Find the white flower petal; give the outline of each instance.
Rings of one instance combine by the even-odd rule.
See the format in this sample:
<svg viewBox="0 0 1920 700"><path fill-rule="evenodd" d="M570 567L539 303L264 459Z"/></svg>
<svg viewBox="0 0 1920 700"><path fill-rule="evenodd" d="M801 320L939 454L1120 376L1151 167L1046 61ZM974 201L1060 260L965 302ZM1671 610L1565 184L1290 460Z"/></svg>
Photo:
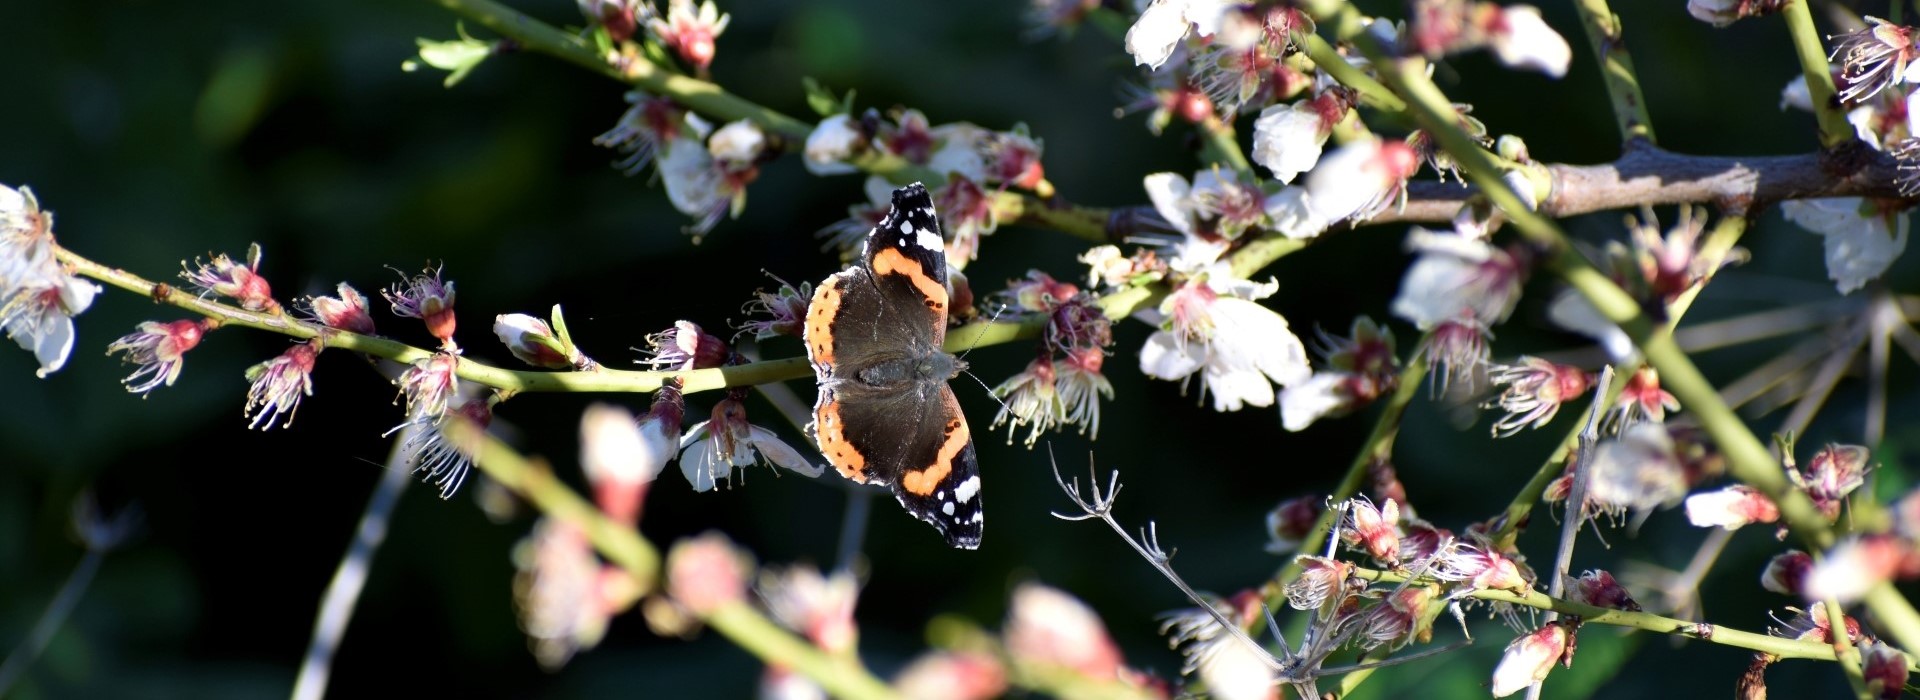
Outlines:
<svg viewBox="0 0 1920 700"><path fill-rule="evenodd" d="M775 465L810 477L818 477L823 473L824 468L809 461L806 457L783 441L774 432L759 426L750 426L750 440L760 451L764 457Z"/></svg>
<svg viewBox="0 0 1920 700"><path fill-rule="evenodd" d="M1288 186L1265 200L1264 209L1272 221L1274 229L1291 239L1306 239L1316 237L1326 230L1330 222L1316 215L1310 201L1310 196L1305 188L1300 186Z"/></svg>
<svg viewBox="0 0 1920 700"><path fill-rule="evenodd" d="M1204 343L1189 343L1166 331L1160 331L1151 335L1140 353L1140 367L1142 374L1164 380L1177 380L1189 376L1204 364L1206 349Z"/></svg>
<svg viewBox="0 0 1920 700"><path fill-rule="evenodd" d="M765 134L752 122L744 119L728 123L713 134L708 141L708 150L714 159L739 163L749 163L757 159L765 146Z"/></svg>
<svg viewBox="0 0 1920 700"><path fill-rule="evenodd" d="M681 136L667 143L658 162L659 173L671 203L681 213L698 218L707 216L721 207L730 198L722 189L723 180L707 149L698 142Z"/></svg>
<svg viewBox="0 0 1920 700"><path fill-rule="evenodd" d="M1253 649L1245 642L1234 638L1220 641L1214 649L1199 662L1199 674L1206 686L1209 696L1221 700L1264 700L1275 697L1275 678L1263 652Z"/></svg>
<svg viewBox="0 0 1920 700"><path fill-rule="evenodd" d="M1289 431L1297 432L1305 429L1318 419L1346 405L1346 398L1341 391L1349 375L1339 372L1316 373L1306 381L1284 389L1278 394L1283 425Z"/></svg>
<svg viewBox="0 0 1920 700"><path fill-rule="evenodd" d="M730 468L719 464L711 440L700 440L686 447L680 455L680 464L682 473L696 492L707 492L715 487L717 478L725 478L731 474Z"/></svg>
<svg viewBox="0 0 1920 700"><path fill-rule="evenodd" d="M864 136L856 126L853 118L846 114L836 114L823 119L809 135L804 146L804 163L809 172L816 175L834 175L858 172L857 168L845 162L864 141Z"/></svg>
<svg viewBox="0 0 1920 700"><path fill-rule="evenodd" d="M1144 187L1157 212L1178 231L1191 237L1193 230L1187 200L1191 188L1187 180L1179 174L1168 172L1148 174L1143 181Z"/></svg>
<svg viewBox="0 0 1920 700"><path fill-rule="evenodd" d="M1128 31L1124 38L1127 52L1134 57L1137 65L1146 65L1156 70L1167 61L1180 41L1184 39L1192 25L1186 16L1187 0L1153 0Z"/></svg>
<svg viewBox="0 0 1920 700"><path fill-rule="evenodd" d="M1491 38L1491 46L1501 62L1512 67L1539 71L1555 78L1564 77L1571 59L1571 49L1565 39L1544 22L1536 8L1523 5L1512 5L1501 10L1506 31L1495 33Z"/></svg>
<svg viewBox="0 0 1920 700"><path fill-rule="evenodd" d="M1839 291L1844 294L1863 287L1867 282L1881 276L1904 251L1907 242L1909 222L1905 213L1890 217L1864 213L1865 202L1860 198L1822 198L1789 201L1782 204L1782 211L1786 218L1808 230L1825 236L1825 255L1830 279L1834 280Z"/></svg>
<svg viewBox="0 0 1920 700"><path fill-rule="evenodd" d="M1322 128L1324 121L1308 100L1292 103L1271 105L1261 112L1254 124L1252 160L1273 172L1276 180L1289 184L1301 173L1312 169L1319 160L1329 131Z"/></svg>
<svg viewBox="0 0 1920 700"><path fill-rule="evenodd" d="M1245 358L1245 365L1257 369L1282 386L1289 386L1307 379L1311 374L1304 345L1292 332L1283 316L1255 302L1231 297L1224 297L1214 300L1211 311L1215 327L1211 347L1214 356L1208 364L1223 362L1238 364Z"/></svg>
<svg viewBox="0 0 1920 700"><path fill-rule="evenodd" d="M1604 317L1585 296L1570 288L1561 290L1549 304L1547 313L1550 321L1561 328L1590 337L1597 341L1608 354L1613 363L1621 363L1637 356L1637 351L1630 337L1615 324Z"/></svg>

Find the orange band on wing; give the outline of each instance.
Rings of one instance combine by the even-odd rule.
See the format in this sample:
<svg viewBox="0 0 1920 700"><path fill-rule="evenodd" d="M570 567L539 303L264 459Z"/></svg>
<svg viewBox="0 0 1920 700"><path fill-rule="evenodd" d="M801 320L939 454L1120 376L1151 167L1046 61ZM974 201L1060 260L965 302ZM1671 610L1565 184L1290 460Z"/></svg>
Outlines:
<svg viewBox="0 0 1920 700"><path fill-rule="evenodd" d="M875 275L897 274L906 276L919 292L930 301L930 308L937 312L945 313L947 298L946 288L932 277L923 265L905 255L896 249L887 248L881 250L874 256L871 264Z"/></svg>
<svg viewBox="0 0 1920 700"><path fill-rule="evenodd" d="M863 483L867 482L865 457L845 438L844 425L840 415L838 401L829 400L816 407L815 430L817 443L823 455L827 457L841 475L856 482Z"/></svg>
<svg viewBox="0 0 1920 700"><path fill-rule="evenodd" d="M946 437L940 448L934 464L923 470L917 471L910 469L905 471L902 476L902 486L909 492L922 497L931 496L952 471L954 460L970 441L970 430L963 419L955 419L948 424Z"/></svg>
<svg viewBox="0 0 1920 700"><path fill-rule="evenodd" d="M810 302L807 314L804 336L808 345L810 360L816 363L832 364L835 360L831 332L831 325L840 307L841 292L838 288L840 277L831 277L817 288Z"/></svg>

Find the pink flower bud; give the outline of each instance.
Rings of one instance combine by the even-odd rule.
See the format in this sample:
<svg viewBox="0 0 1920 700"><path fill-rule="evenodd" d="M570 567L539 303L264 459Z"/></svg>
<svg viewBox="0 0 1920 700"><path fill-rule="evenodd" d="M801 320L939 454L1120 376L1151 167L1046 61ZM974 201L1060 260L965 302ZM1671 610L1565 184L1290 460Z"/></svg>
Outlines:
<svg viewBox="0 0 1920 700"><path fill-rule="evenodd" d="M687 610L697 616L705 617L726 606L743 603L753 564L750 555L735 546L725 535L711 531L699 536L680 540L674 544L667 557L667 594Z"/></svg>
<svg viewBox="0 0 1920 700"><path fill-rule="evenodd" d="M1813 566L1813 560L1808 553L1794 550L1776 556L1770 560L1761 577L1762 586L1767 590L1786 595L1803 598L1806 578Z"/></svg>
<svg viewBox="0 0 1920 700"><path fill-rule="evenodd" d="M337 285L338 297L312 296L305 300L313 319L328 327L366 335L375 334L375 323L369 312L367 299L347 283L343 282Z"/></svg>
<svg viewBox="0 0 1920 700"><path fill-rule="evenodd" d="M1836 518L1848 494L1863 485L1865 473L1869 470L1869 452L1867 448L1855 445L1830 445L1817 453L1802 470L1788 470L1789 476L1814 502L1829 520Z"/></svg>
<svg viewBox="0 0 1920 700"><path fill-rule="evenodd" d="M796 566L777 572L762 572L758 589L773 617L786 627L801 634L829 654L838 655L853 652L857 639L857 630L853 616L861 585L851 572L840 571L831 576L823 576L818 570L808 566Z"/></svg>
<svg viewBox="0 0 1920 700"><path fill-rule="evenodd" d="M1108 681L1119 678L1122 660L1120 652L1095 612L1069 594L1040 584L1025 583L1014 590L1004 633L1008 654L1017 663L1068 670L1091 680Z"/></svg>
<svg viewBox="0 0 1920 700"><path fill-rule="evenodd" d="M184 365L184 354L198 345L205 333L215 327L212 321L197 319L168 322L142 322L137 332L120 338L108 346L108 354L125 353L124 361L138 366L123 382L131 393L145 394L161 386L171 386L177 379Z"/></svg>
<svg viewBox="0 0 1920 700"><path fill-rule="evenodd" d="M1847 604L1860 600L1875 586L1901 575L1911 575L1920 569L1920 553L1916 553L1912 544L1894 535L1878 534L1852 537L1837 544L1807 574L1803 591L1807 600L1819 601L1831 598Z"/></svg>
<svg viewBox="0 0 1920 700"><path fill-rule="evenodd" d="M266 280L257 273L261 254L260 247L256 244L250 247L247 265L241 265L224 254L218 255L207 262L196 261L194 269L187 269L184 263L180 276L205 294L210 293L235 299L245 309L255 311L277 311L279 307Z"/></svg>
<svg viewBox="0 0 1920 700"><path fill-rule="evenodd" d="M894 683L895 688L905 697L933 700L986 700L999 697L1007 690L1007 673L996 657L984 653L965 651L943 651L923 655L903 670Z"/></svg>
<svg viewBox="0 0 1920 700"><path fill-rule="evenodd" d="M525 314L505 314L497 316L493 328L496 335L516 358L529 365L551 369L567 369L576 367L584 357L576 349L567 347L555 334L547 322Z"/></svg>
<svg viewBox="0 0 1920 700"><path fill-rule="evenodd" d="M1773 523L1780 517L1778 507L1762 493L1746 485L1733 485L1718 491L1695 494L1686 498L1686 510L1690 521L1697 527L1720 527L1730 531L1751 523Z"/></svg>
<svg viewBox="0 0 1920 700"><path fill-rule="evenodd" d="M595 501L611 520L630 526L637 523L642 503L650 483L677 452L677 426L669 431L657 420L638 421L625 409L607 404L596 403L588 407L582 415L580 431L582 465L593 488Z"/></svg>
<svg viewBox="0 0 1920 700"><path fill-rule="evenodd" d="M1600 570L1589 570L1573 582L1569 597L1574 600L1598 607L1632 611L1640 611L1641 607L1608 571Z"/></svg>
<svg viewBox="0 0 1920 700"><path fill-rule="evenodd" d="M1909 661L1906 655L1882 641L1876 640L1862 649L1863 674L1870 695L1881 700L1897 700L1901 697L1909 675Z"/></svg>
<svg viewBox="0 0 1920 700"><path fill-rule="evenodd" d="M403 278L403 282L382 292L392 305L393 313L398 316L421 319L430 334L441 341L441 349L450 352L458 352L458 347L452 338L457 325L454 310L456 296L454 282L441 280L441 268L433 268L411 278Z"/></svg>
<svg viewBox="0 0 1920 700"><path fill-rule="evenodd" d="M1525 689L1534 683L1544 680L1554 665L1566 657L1569 667L1571 662L1570 654L1573 635L1563 623L1556 622L1548 624L1529 634L1517 638L1507 646L1502 658L1492 675L1491 692L1494 697L1505 697Z"/></svg>
<svg viewBox="0 0 1920 700"><path fill-rule="evenodd" d="M1290 553L1298 549L1317 521L1324 509L1325 497L1308 495L1293 498L1283 502L1267 515L1267 526L1270 539L1266 548L1268 552L1278 554Z"/></svg>
<svg viewBox="0 0 1920 700"><path fill-rule="evenodd" d="M325 347L316 341L293 345L281 356L249 368L246 375L251 383L243 415L251 417L248 428L272 428L282 414L286 418L281 427L290 426L302 398L312 394L312 371L318 355Z"/></svg>
<svg viewBox="0 0 1920 700"><path fill-rule="evenodd" d="M1361 498L1349 500L1349 515L1341 530L1341 537L1349 546L1362 549L1379 561L1393 566L1399 562L1400 540L1398 531L1399 509L1396 501L1386 500L1384 507L1376 507L1373 503Z"/></svg>

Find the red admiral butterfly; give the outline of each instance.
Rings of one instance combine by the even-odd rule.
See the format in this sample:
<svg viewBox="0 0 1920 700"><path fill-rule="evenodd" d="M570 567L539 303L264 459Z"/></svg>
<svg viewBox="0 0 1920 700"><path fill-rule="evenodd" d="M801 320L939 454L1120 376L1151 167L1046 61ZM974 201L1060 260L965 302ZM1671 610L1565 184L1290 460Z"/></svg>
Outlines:
<svg viewBox="0 0 1920 700"><path fill-rule="evenodd" d="M909 513L932 524L954 548L977 549L984 528L978 465L967 422L947 381L963 371L966 363L943 350L948 318L947 270L943 238L929 193L917 183L893 191L891 211L867 236L861 258L854 267L829 277L814 291L803 334L820 389L810 430L822 452L843 476L861 483L886 483Z"/></svg>

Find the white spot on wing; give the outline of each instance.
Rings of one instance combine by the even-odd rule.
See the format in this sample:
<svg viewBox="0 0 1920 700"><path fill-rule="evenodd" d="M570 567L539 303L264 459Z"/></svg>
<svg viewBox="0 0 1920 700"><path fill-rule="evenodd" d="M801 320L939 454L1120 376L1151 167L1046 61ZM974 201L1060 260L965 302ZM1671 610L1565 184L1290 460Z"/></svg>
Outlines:
<svg viewBox="0 0 1920 700"><path fill-rule="evenodd" d="M953 516L955 509L955 505L951 502L942 503L942 512L949 516Z"/></svg>
<svg viewBox="0 0 1920 700"><path fill-rule="evenodd" d="M955 488L955 498L958 502L965 503L971 500L978 492L980 488L979 477L976 475L970 477Z"/></svg>
<svg viewBox="0 0 1920 700"><path fill-rule="evenodd" d="M944 244L943 240L931 230L922 230L917 237L917 246L930 250L941 250Z"/></svg>
<svg viewBox="0 0 1920 700"><path fill-rule="evenodd" d="M911 235L915 233L915 227L911 221L905 221L901 223L901 229L903 233Z"/></svg>

